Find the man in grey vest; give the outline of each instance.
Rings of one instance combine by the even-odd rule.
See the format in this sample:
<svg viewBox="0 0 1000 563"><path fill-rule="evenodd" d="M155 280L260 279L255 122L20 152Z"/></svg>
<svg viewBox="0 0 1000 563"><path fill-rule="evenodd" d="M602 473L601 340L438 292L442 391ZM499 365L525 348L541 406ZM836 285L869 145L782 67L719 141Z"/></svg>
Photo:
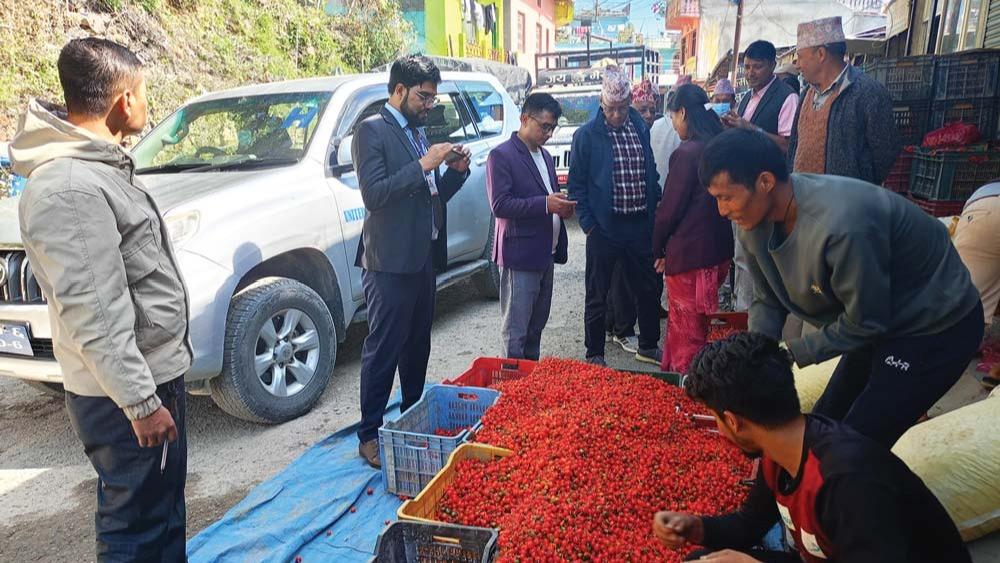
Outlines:
<svg viewBox="0 0 1000 563"><path fill-rule="evenodd" d="M744 72L752 91L744 95L735 112L722 116L726 126L755 130L766 135L786 152L792 131L799 100L799 96L790 86L775 75L776 61L776 48L768 41L755 41L747 47L744 57ZM749 308L753 287L747 268L746 255L737 243L734 259L736 310L744 311Z"/></svg>

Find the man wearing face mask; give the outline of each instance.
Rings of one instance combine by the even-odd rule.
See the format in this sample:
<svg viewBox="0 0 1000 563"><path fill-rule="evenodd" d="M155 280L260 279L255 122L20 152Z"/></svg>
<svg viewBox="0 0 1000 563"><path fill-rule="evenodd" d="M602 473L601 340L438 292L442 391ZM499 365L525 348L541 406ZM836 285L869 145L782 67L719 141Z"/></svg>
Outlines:
<svg viewBox="0 0 1000 563"><path fill-rule="evenodd" d="M355 264L363 269L363 284L368 313L369 334L363 345L360 389L362 420L358 431L360 455L373 467L380 468L378 432L398 368L402 393L401 411L405 411L420 399L425 382L436 287L435 269L447 266L446 204L459 190L468 176L470 153L466 148L448 143L429 145L422 127L435 104L441 73L427 57L410 56L397 59L390 69L388 89L390 98L380 113L363 120L353 140L352 156L367 214ZM446 162L448 170L442 174L438 168Z"/></svg>
<svg viewBox="0 0 1000 563"><path fill-rule="evenodd" d="M825 561L860 563L960 563L972 561L952 519L924 483L897 457L887 449L850 428L821 415L802 415L788 355L775 341L761 334L744 332L707 345L694 360L684 385L687 396L711 410L720 433L751 457L761 457L761 470L746 501L737 511L717 517L666 511L655 514L652 531L665 546L675 548L689 544L706 546L688 559L727 563L754 562L818 563ZM768 551L751 546L781 519L790 545L799 553Z"/></svg>
<svg viewBox="0 0 1000 563"><path fill-rule="evenodd" d="M615 267L621 263L624 278L637 302L639 333L636 360L659 365L662 354L658 346L660 332L658 280L653 268L651 239L653 220L660 193L655 161L650 144L650 135L638 112L631 108L631 86L628 75L612 65L606 69L601 92L601 108L593 119L574 133L568 185L570 198L576 201L580 227L587 236L586 265L585 343L587 362L605 366L605 320L607 297Z"/></svg>

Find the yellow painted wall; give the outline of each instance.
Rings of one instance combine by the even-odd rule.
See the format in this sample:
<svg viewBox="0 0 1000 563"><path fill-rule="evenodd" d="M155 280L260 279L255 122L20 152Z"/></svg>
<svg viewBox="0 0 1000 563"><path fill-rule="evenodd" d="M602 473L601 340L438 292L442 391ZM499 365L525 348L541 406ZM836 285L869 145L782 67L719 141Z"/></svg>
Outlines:
<svg viewBox="0 0 1000 563"><path fill-rule="evenodd" d="M426 0L425 5L426 31L426 49L428 54L447 56L467 56L466 41L478 44L484 49L503 48L503 36L505 24L503 20L503 5L505 0L476 0L481 6L494 5L497 24L497 32L495 41L492 34L486 34L482 29L478 29L475 38L467 38L463 24L462 0Z"/></svg>

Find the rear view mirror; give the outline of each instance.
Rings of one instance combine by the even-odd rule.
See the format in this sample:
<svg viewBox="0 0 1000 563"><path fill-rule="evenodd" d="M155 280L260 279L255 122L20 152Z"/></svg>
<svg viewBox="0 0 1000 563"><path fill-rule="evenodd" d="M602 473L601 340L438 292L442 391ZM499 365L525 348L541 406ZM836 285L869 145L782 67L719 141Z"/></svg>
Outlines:
<svg viewBox="0 0 1000 563"><path fill-rule="evenodd" d="M340 176L353 170L353 160L351 150L353 139L353 135L348 135L336 143L336 152L330 157L331 173L336 176Z"/></svg>

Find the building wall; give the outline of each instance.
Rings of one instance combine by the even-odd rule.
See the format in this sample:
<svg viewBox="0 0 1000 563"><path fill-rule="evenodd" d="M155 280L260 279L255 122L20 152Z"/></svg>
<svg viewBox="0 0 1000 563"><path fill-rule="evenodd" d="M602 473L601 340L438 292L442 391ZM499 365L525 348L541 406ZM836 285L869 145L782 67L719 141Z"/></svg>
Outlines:
<svg viewBox="0 0 1000 563"><path fill-rule="evenodd" d="M504 48L516 54L518 66L526 69L532 74L533 79L537 79L535 64L535 54L557 50L555 18L556 6L556 0L507 0L504 5L506 27ZM519 16L523 16L525 36L523 42L524 49L522 51L519 31ZM540 45L536 34L540 26L541 32L541 40Z"/></svg>
<svg viewBox="0 0 1000 563"><path fill-rule="evenodd" d="M791 46L796 44L798 23L828 17L841 16L845 26L845 33L849 36L885 25L885 16L874 16L856 15L846 6L830 0L770 0L756 5L744 16L740 45L741 51L753 41L762 39L772 42L776 47ZM729 0L701 0L701 12L697 40L697 67L695 79L704 80L716 65L732 49L734 36L737 6Z"/></svg>
<svg viewBox="0 0 1000 563"><path fill-rule="evenodd" d="M478 49L488 50L495 48L503 51L505 43L505 21L504 12L505 0L474 0L481 6L496 6L497 28L496 38L493 33L487 34L480 28L473 34L467 34L464 19L463 4L464 0L425 0L424 5L424 39L425 53L434 55L462 57L467 56L478 56L467 44L472 44ZM404 14L408 13L404 5Z"/></svg>

